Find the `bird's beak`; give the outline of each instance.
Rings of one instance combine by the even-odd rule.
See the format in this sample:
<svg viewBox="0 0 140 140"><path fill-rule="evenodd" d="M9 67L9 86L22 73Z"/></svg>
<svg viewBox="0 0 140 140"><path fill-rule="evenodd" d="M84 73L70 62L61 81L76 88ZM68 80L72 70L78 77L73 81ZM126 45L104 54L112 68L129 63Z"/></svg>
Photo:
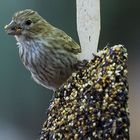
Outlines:
<svg viewBox="0 0 140 140"><path fill-rule="evenodd" d="M21 25L18 25L15 21L11 21L9 24L4 27L4 28L7 33L7 34L12 35L20 35L22 30L23 29L19 26Z"/></svg>

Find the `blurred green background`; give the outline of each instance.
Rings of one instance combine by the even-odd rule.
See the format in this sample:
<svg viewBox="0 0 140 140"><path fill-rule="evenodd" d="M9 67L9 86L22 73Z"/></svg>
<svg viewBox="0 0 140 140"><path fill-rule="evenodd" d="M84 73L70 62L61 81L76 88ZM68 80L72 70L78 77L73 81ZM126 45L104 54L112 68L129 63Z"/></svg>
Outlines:
<svg viewBox="0 0 140 140"><path fill-rule="evenodd" d="M0 140L34 140L39 138L39 134L41 129L41 126L45 119L48 106L52 96L52 92L36 84L31 78L30 74L24 67L20 61L18 54L18 49L16 46L16 42L14 38L9 36L5 33L3 28L6 24L10 22L12 15L17 11L29 8L37 11L52 24L62 29L71 36L78 42L76 27L76 17L75 13L76 11L75 0L43 0L39 1L29 0L11 0L13 1L5 0L0 0L0 43L1 41L0 48ZM140 140L140 124L139 120L140 116L140 95L139 91L140 81L140 73L139 75L140 67L140 10L140 1L136 0L133 1L129 0L118 0L114 1L110 0L106 1L101 0L101 20L102 28L99 45L100 49L104 47L108 42L111 45L122 43L128 49L129 55L129 60L128 64L129 68L129 82L130 88L129 97L130 97L129 101L131 124L131 131L130 135L132 140Z"/></svg>

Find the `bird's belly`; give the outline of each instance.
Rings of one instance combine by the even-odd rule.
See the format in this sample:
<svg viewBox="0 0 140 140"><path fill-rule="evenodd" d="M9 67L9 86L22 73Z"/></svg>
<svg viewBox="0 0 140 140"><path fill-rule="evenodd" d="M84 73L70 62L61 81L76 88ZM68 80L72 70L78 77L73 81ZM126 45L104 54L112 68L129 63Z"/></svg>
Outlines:
<svg viewBox="0 0 140 140"><path fill-rule="evenodd" d="M54 89L54 90L60 87L68 78L71 75L72 71L73 70L65 68L61 69L53 69L52 71L52 67L49 71L47 66L43 71L43 69L38 67L38 68L37 72L36 70L30 71L33 79L39 84L41 84L41 85L50 89Z"/></svg>

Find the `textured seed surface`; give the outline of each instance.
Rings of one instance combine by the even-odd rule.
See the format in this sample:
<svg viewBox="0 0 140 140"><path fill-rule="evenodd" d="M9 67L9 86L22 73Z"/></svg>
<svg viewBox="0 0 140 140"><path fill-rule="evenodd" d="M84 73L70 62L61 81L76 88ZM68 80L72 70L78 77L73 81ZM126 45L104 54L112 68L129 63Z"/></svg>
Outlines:
<svg viewBox="0 0 140 140"><path fill-rule="evenodd" d="M50 104L47 114L47 118L43 125L41 136L40 140L129 140L129 120L128 103L127 105L128 97L127 64L127 50L121 45L117 45L110 48L106 48L98 53L93 60L84 64L82 69L80 69L70 77L66 83L56 92L53 100Z"/></svg>

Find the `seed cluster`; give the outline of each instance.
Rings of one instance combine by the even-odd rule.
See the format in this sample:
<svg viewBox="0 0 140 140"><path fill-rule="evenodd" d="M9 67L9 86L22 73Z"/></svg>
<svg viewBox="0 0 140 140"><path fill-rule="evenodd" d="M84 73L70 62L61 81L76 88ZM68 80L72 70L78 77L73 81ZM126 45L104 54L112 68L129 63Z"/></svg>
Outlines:
<svg viewBox="0 0 140 140"><path fill-rule="evenodd" d="M47 119L43 125L41 136L40 140L129 140L129 121L128 114L129 116L127 100L128 102L128 92L127 69L127 64L126 66L127 58L127 50L121 45L117 45L110 48L107 47L101 51L98 52L94 59L90 61L83 65L83 68L80 68L77 72L73 73L66 83L55 93L55 96L51 103L47 113Z"/></svg>

